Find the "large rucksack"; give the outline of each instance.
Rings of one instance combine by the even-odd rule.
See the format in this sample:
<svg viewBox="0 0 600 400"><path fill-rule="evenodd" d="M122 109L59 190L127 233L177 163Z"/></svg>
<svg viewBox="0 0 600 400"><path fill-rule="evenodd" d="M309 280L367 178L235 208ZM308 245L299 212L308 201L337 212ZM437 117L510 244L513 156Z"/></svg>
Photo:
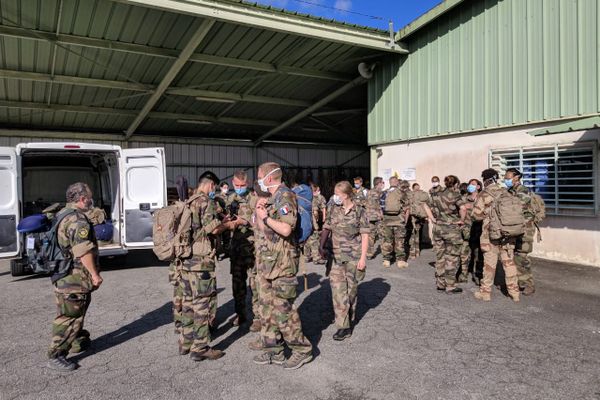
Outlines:
<svg viewBox="0 0 600 400"><path fill-rule="evenodd" d="M64 218L71 215L77 211L70 209L56 215L54 219L43 227L37 229L33 229L25 223L19 226L19 233L26 233L26 251L28 264L32 271L37 274L51 274L53 283L67 275L70 271L73 265L73 260L69 252L60 248L58 241L58 227Z"/></svg>
<svg viewBox="0 0 600 400"><path fill-rule="evenodd" d="M179 258L189 258L192 254L192 214L189 205L200 196L196 195L185 201L176 201L175 203L160 209L155 212L153 218L153 251L158 258L163 261L170 261Z"/></svg>
<svg viewBox="0 0 600 400"><path fill-rule="evenodd" d="M426 203L428 197L425 192L412 192L410 204L410 214L415 217L423 219L427 218L427 214L423 206L424 203Z"/></svg>
<svg viewBox="0 0 600 400"><path fill-rule="evenodd" d="M298 218L295 231L296 233L296 239L299 244L306 242L313 232L312 209L313 193L310 187L303 184L296 187L292 190L296 195L298 207Z"/></svg>
<svg viewBox="0 0 600 400"><path fill-rule="evenodd" d="M385 198L384 214L393 216L398 215L402 212L402 205L404 196L406 196L405 192L404 192L398 188L390 188L387 192Z"/></svg>
<svg viewBox="0 0 600 400"><path fill-rule="evenodd" d="M521 200L507 190L501 189L498 194L494 195L491 191L487 191L494 199L494 203L491 208L490 225L490 239L495 240L499 240L517 237L524 234L525 219L523 213L523 208Z"/></svg>
<svg viewBox="0 0 600 400"><path fill-rule="evenodd" d="M542 241L542 237L540 229L538 224L546 218L546 214L545 203L541 196L531 191L531 205L533 216L534 225L535 225L537 233L537 241L540 242Z"/></svg>

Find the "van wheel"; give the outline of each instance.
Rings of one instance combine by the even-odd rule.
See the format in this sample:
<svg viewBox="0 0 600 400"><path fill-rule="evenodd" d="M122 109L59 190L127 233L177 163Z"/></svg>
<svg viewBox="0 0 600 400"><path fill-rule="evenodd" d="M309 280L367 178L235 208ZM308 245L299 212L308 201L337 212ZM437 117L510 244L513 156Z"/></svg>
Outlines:
<svg viewBox="0 0 600 400"><path fill-rule="evenodd" d="M24 263L20 260L12 260L10 263L11 275L14 277L21 276L26 274L26 264Z"/></svg>

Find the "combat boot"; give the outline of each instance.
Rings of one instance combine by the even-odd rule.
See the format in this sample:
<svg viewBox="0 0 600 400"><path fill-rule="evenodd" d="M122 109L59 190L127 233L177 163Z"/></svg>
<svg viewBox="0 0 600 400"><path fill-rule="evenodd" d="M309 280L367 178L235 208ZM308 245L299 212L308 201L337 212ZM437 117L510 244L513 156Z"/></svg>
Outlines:
<svg viewBox="0 0 600 400"><path fill-rule="evenodd" d="M403 269L408 267L408 263L406 261L400 260L401 261L397 261L397 266L399 269Z"/></svg>
<svg viewBox="0 0 600 400"><path fill-rule="evenodd" d="M239 314L233 319L232 324L232 325L238 327L246 323L247 320L244 314Z"/></svg>
<svg viewBox="0 0 600 400"><path fill-rule="evenodd" d="M283 365L285 361L285 356L283 352L276 353L272 352L265 352L253 358L253 363L260 365L267 365L272 364L279 365Z"/></svg>
<svg viewBox="0 0 600 400"><path fill-rule="evenodd" d="M474 293L474 297L479 300L486 301L490 301L491 299L491 295L488 293L478 291Z"/></svg>
<svg viewBox="0 0 600 400"><path fill-rule="evenodd" d="M263 351L265 348L264 344L261 338L259 337L257 340L253 341L248 344L249 349L255 351Z"/></svg>
<svg viewBox="0 0 600 400"><path fill-rule="evenodd" d="M249 329L252 332L259 332L261 329L261 323L259 319L254 319Z"/></svg>
<svg viewBox="0 0 600 400"><path fill-rule="evenodd" d="M468 274L461 274L458 278L458 282L461 283L467 283L468 281Z"/></svg>
<svg viewBox="0 0 600 400"><path fill-rule="evenodd" d="M509 292L509 295L513 301L514 303L520 302L520 294L517 290L517 292Z"/></svg>
<svg viewBox="0 0 600 400"><path fill-rule="evenodd" d="M534 294L535 293L535 289L534 286L530 285L529 285L524 288L522 293L523 293L524 296L529 296Z"/></svg>
<svg viewBox="0 0 600 400"><path fill-rule="evenodd" d="M207 348L209 349L205 351L200 353L198 352L190 352L190 357L193 361L198 362L205 360L216 360L224 356L225 353L223 351L214 349L212 348Z"/></svg>
<svg viewBox="0 0 600 400"><path fill-rule="evenodd" d="M60 355L50 359L47 364L48 368L58 371L65 372L70 372L78 368L77 364L65 358L65 356Z"/></svg>
<svg viewBox="0 0 600 400"><path fill-rule="evenodd" d="M312 353L303 354L297 352L293 352L289 359L283 363L283 369L290 370L297 369L310 362L313 358Z"/></svg>
<svg viewBox="0 0 600 400"><path fill-rule="evenodd" d="M384 260L382 265L383 265L384 268L389 268L391 266L391 262L388 260Z"/></svg>
<svg viewBox="0 0 600 400"><path fill-rule="evenodd" d="M91 339L87 336L80 336L82 337L77 337L71 346L69 353L76 354L76 353L80 353L90 348L91 346Z"/></svg>
<svg viewBox="0 0 600 400"><path fill-rule="evenodd" d="M446 292L446 294L452 295L457 294L459 294L463 292L463 289L458 287L454 287L456 288L448 289L447 287Z"/></svg>
<svg viewBox="0 0 600 400"><path fill-rule="evenodd" d="M351 328L347 328L345 329L340 329L333 335L333 339L337 341L342 341L347 338L349 338L352 336L352 332Z"/></svg>

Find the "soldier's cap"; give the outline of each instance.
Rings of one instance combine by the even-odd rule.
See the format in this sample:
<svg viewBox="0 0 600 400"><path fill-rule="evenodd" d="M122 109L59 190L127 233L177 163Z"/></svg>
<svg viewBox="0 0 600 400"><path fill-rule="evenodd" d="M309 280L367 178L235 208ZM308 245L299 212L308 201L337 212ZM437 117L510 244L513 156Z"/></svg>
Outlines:
<svg viewBox="0 0 600 400"><path fill-rule="evenodd" d="M491 169L487 169L482 172L482 177L484 181L495 178L498 178L498 173L495 169L489 168Z"/></svg>
<svg viewBox="0 0 600 400"><path fill-rule="evenodd" d="M208 179L213 181L216 184L214 185L218 185L220 181L218 177L211 171L206 171L199 177L198 182L200 182L204 179Z"/></svg>

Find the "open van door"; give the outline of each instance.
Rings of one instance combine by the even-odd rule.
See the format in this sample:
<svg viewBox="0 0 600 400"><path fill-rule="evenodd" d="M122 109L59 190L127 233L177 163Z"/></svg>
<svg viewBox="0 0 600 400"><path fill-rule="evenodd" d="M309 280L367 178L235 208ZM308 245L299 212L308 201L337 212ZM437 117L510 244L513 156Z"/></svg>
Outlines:
<svg viewBox="0 0 600 400"><path fill-rule="evenodd" d="M137 148L135 149L123 149L121 160L121 179L123 223L121 230L121 239L127 248L149 248L153 246L152 236L153 212L166 205L166 178L164 154L164 148Z"/></svg>
<svg viewBox="0 0 600 400"><path fill-rule="evenodd" d="M19 198L18 169L19 165L16 150L8 147L0 147L0 258L12 258L17 257L20 253L20 239L17 230L17 225L19 221L19 207L20 203Z"/></svg>

